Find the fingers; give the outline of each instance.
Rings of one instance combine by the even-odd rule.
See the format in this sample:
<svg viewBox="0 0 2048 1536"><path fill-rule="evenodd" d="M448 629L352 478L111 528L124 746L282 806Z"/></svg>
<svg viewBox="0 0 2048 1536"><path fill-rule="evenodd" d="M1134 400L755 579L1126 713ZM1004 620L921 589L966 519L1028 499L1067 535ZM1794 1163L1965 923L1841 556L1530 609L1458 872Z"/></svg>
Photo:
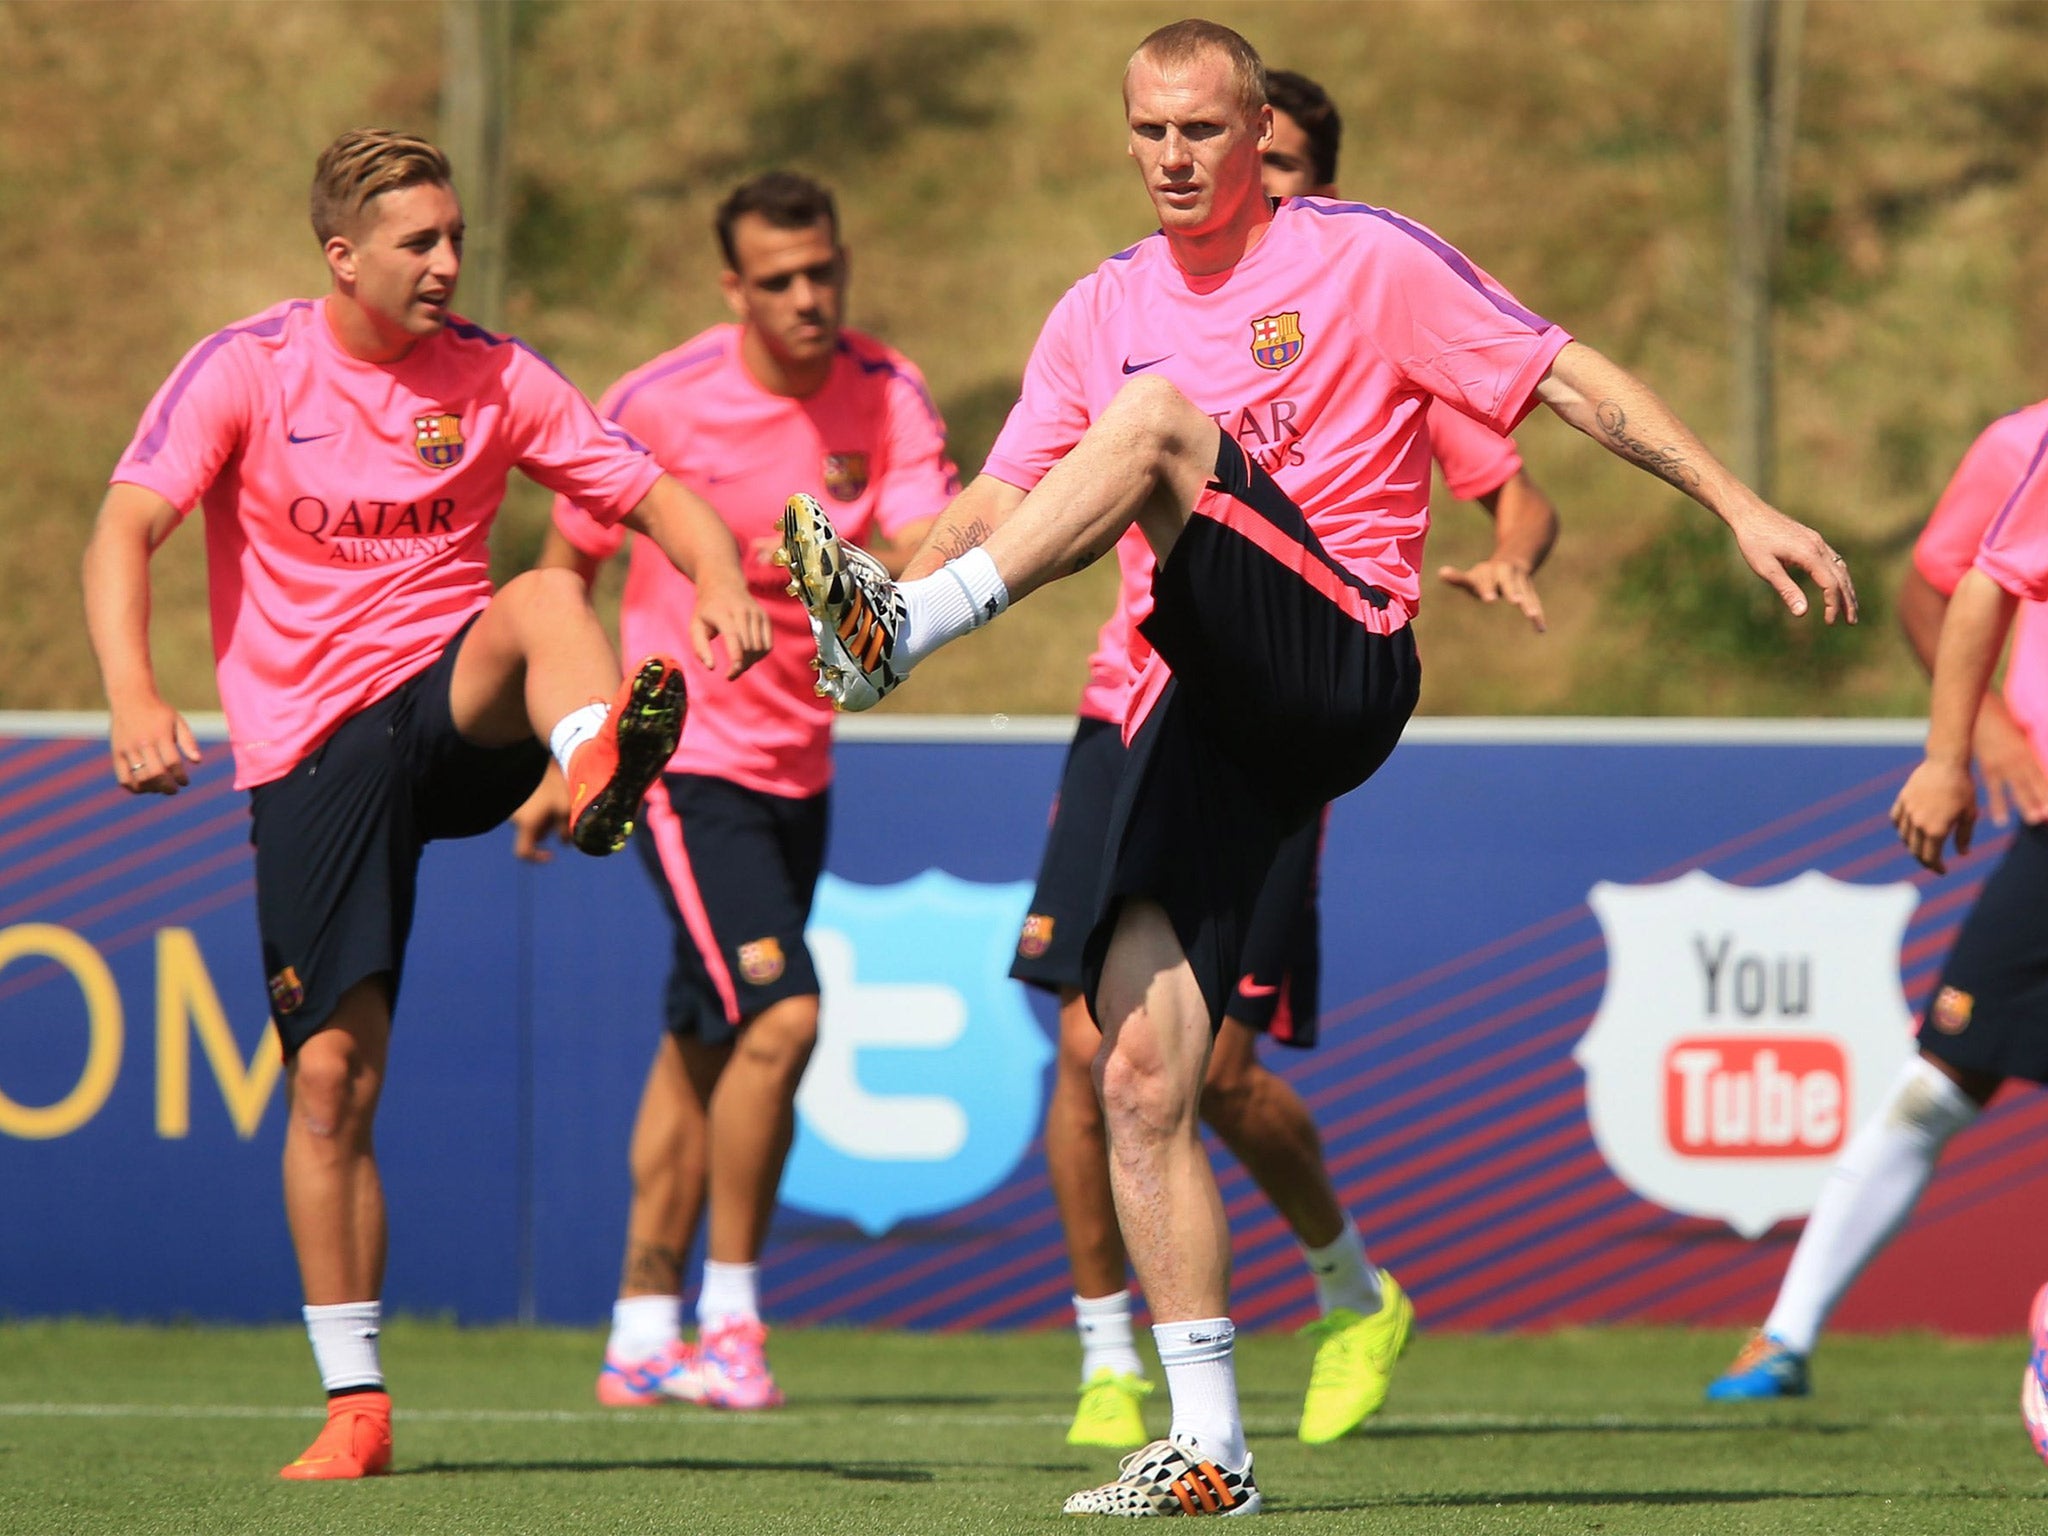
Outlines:
<svg viewBox="0 0 2048 1536"><path fill-rule="evenodd" d="M1502 586L1503 596L1512 603L1531 623L1536 632L1543 633L1547 627L1544 612L1533 583L1526 573L1514 567L1509 567Z"/></svg>
<svg viewBox="0 0 2048 1536"><path fill-rule="evenodd" d="M1471 572L1449 565L1439 567L1438 578L1446 584L1464 591L1483 600L1488 600L1476 580L1475 572Z"/></svg>
<svg viewBox="0 0 2048 1536"><path fill-rule="evenodd" d="M2021 819L2031 826L2048 819L2048 780L2037 772L2017 774L2009 782L2008 791Z"/></svg>
<svg viewBox="0 0 2048 1536"><path fill-rule="evenodd" d="M1984 776L1989 815L1994 825L2001 828L2009 825L2010 813L2007 783L1987 767Z"/></svg>
<svg viewBox="0 0 2048 1536"><path fill-rule="evenodd" d="M542 841L548 826L548 820L515 820L515 856L523 861L539 864L551 862L552 854L544 845Z"/></svg>
<svg viewBox="0 0 2048 1536"><path fill-rule="evenodd" d="M1805 616L1809 606L1806 596L1775 555L1766 553L1753 563L1753 567L1761 578L1776 591L1793 616Z"/></svg>
<svg viewBox="0 0 2048 1536"><path fill-rule="evenodd" d="M716 663L712 640L717 630L701 610L691 620L691 646L693 654L699 663L708 670L716 670Z"/></svg>
<svg viewBox="0 0 2048 1536"><path fill-rule="evenodd" d="M1964 809L1954 828L1955 845L1958 856L1967 855L1970 849L1977 815L1974 804Z"/></svg>

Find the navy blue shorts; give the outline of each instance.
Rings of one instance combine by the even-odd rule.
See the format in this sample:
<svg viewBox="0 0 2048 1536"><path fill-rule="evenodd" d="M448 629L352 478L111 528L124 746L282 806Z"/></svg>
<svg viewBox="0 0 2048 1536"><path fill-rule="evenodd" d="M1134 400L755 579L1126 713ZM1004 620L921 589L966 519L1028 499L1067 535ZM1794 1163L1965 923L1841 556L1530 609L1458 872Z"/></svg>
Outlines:
<svg viewBox="0 0 2048 1536"><path fill-rule="evenodd" d="M537 739L491 749L469 742L454 728L449 701L452 672L469 627L465 625L430 665L348 719L285 775L251 790L251 810L261 948L271 1010L287 1057L328 1024L341 995L368 976L388 975L395 1004L413 918L419 857L428 841L479 835L501 824L538 786L550 756Z"/></svg>
<svg viewBox="0 0 2048 1536"><path fill-rule="evenodd" d="M805 934L823 864L829 819L829 792L807 797L783 797L747 788L714 776L668 772L649 793L637 845L674 924L675 941L666 1001L666 1022L672 1033L714 1045L728 1041L747 1022L777 1001L820 993L819 980Z"/></svg>
<svg viewBox="0 0 2048 1536"><path fill-rule="evenodd" d="M1968 1071L2048 1083L2048 827L2022 825L1998 866L1991 873L1961 927L1922 1022L1918 1045L1929 1055Z"/></svg>
<svg viewBox="0 0 2048 1536"><path fill-rule="evenodd" d="M1392 752L1418 700L1420 668L1409 627L1381 634L1367 619L1389 599L1330 557L1286 494L1226 434L1220 442L1216 476L1154 579L1154 607L1140 629L1170 668L1173 676L1136 733L1119 782L1109 827L1102 901L1084 949L1084 990L1094 1010L1104 958L1124 899L1148 898L1167 912L1217 1026L1243 973L1258 900L1283 845L1316 821L1325 805L1369 778Z"/></svg>
<svg viewBox="0 0 2048 1536"><path fill-rule="evenodd" d="M1053 992L1082 991L1084 944L1100 902L1110 818L1116 788L1126 755L1118 724L1082 716L1067 755L1030 908L1019 936L1010 976ZM1323 819L1318 818L1284 841L1258 901L1240 975L1226 1009L1227 1017L1291 1046L1308 1047L1316 1042L1320 970L1318 886Z"/></svg>

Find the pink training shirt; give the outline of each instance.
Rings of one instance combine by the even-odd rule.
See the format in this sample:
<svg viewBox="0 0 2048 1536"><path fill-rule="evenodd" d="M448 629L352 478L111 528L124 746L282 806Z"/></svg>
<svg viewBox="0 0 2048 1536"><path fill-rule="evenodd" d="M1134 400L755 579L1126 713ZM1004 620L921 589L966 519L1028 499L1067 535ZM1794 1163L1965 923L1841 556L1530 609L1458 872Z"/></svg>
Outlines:
<svg viewBox="0 0 2048 1536"><path fill-rule="evenodd" d="M2037 756L2048 762L2048 612L2048 479L2048 401L2041 401L1995 421L1981 433L1964 456L1914 549L1914 565L1935 589L1948 596L1972 564L2005 589L2022 598L2002 688L2009 710L2027 733Z"/></svg>
<svg viewBox="0 0 2048 1536"><path fill-rule="evenodd" d="M217 332L194 347L158 392L110 480L150 489L183 513L205 506L211 616L219 685L241 788L282 777L343 721L434 662L461 626L490 600L487 536L513 466L613 521L637 505L661 473L644 449L600 418L576 389L524 345L457 319L393 364L366 363L347 355L331 333L321 300L293 300Z"/></svg>
<svg viewBox="0 0 2048 1536"><path fill-rule="evenodd" d="M1385 209L1301 196L1282 201L1261 241L1229 271L1200 278L1182 272L1161 233L1115 255L1073 286L1054 308L1027 363L1022 392L985 464L985 473L1029 491L1077 442L1131 377L1144 372L1167 379L1238 441L1300 508L1327 555L1390 596L1383 611L1358 601L1360 623L1387 632L1409 623L1420 600L1418 565L1429 518L1428 402L1440 398L1504 437L1532 407L1537 385L1570 336L1517 304L1500 286L1432 232ZM1157 693L1162 677L1149 668L1126 710L1127 731Z"/></svg>
<svg viewBox="0 0 2048 1536"><path fill-rule="evenodd" d="M1152 653L1138 628L1151 609L1151 587L1155 566L1148 543L1135 525L1120 540L1115 550L1120 569L1120 589L1116 607L1099 631L1078 713L1083 717L1112 722L1123 721L1133 681ZM1431 453L1452 494L1471 501L1496 491L1524 467L1513 440L1485 428L1457 411L1432 402L1426 413Z"/></svg>
<svg viewBox="0 0 2048 1536"><path fill-rule="evenodd" d="M670 770L716 776L761 792L789 797L814 796L830 783L831 705L815 695L810 664L817 653L801 603L787 594L788 572L772 563L785 499L806 491L828 506L841 535L858 544L871 525L892 538L912 523L937 515L958 488L958 476L946 456L944 426L917 369L902 355L860 332L844 331L826 385L803 399L772 394L756 381L741 358L739 325L715 326L622 378L600 401L600 410L649 448L664 468L716 508L740 544L750 588L774 627L770 654L735 681L689 664L690 717ZM630 654L659 651L686 658L696 590L649 541L634 540L621 614L622 646ZM602 559L616 553L625 533L563 498L555 503L555 525L581 552Z"/></svg>

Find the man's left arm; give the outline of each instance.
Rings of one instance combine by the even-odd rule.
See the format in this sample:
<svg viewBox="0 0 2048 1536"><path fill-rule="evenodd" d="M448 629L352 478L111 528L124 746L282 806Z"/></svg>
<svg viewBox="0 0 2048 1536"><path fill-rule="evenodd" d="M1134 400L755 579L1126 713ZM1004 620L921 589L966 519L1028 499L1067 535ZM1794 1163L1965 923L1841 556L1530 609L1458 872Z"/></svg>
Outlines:
<svg viewBox="0 0 2048 1536"><path fill-rule="evenodd" d="M1906 847L1921 864L1937 873L1946 873L1942 850L1953 833L1958 853L1967 853L1976 816L1975 787L1970 771L1972 730L2020 599L1974 567L1962 576L1948 602L1937 647L1925 758L1905 783L1891 811L1891 819Z"/></svg>
<svg viewBox="0 0 2048 1536"><path fill-rule="evenodd" d="M1856 594L1845 562L1817 533L1772 508L1728 471L1645 383L1592 348L1575 341L1564 345L1537 386L1538 397L1562 418L1619 457L1663 479L1721 518L1729 527L1747 564L1776 590L1794 615L1805 615L1809 602L1787 567L1804 572L1822 589L1826 621L1858 619Z"/></svg>
<svg viewBox="0 0 2048 1536"><path fill-rule="evenodd" d="M664 473L624 519L629 527L651 539L673 565L694 583L698 596L691 624L693 652L706 668L717 667L711 641L722 636L727 652L725 675L733 679L767 653L773 638L769 620L748 591L738 546L726 524L708 504Z"/></svg>
<svg viewBox="0 0 2048 1536"><path fill-rule="evenodd" d="M1492 517L1495 527L1494 547L1489 558L1465 569L1449 565L1439 567L1438 579L1467 592L1483 603L1508 602L1525 615L1539 634L1548 626L1533 579L1555 544L1560 522L1554 506L1525 470L1518 468L1501 486L1472 499Z"/></svg>

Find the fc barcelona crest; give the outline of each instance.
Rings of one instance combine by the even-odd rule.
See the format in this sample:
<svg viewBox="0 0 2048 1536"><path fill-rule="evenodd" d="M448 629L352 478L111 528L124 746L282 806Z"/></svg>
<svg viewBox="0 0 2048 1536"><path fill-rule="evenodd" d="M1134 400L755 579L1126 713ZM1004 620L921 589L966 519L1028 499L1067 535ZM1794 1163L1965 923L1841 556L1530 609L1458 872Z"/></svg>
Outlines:
<svg viewBox="0 0 2048 1536"><path fill-rule="evenodd" d="M740 944L737 951L740 971L745 981L757 986L768 985L782 977L786 963L784 952L777 938L772 936Z"/></svg>
<svg viewBox="0 0 2048 1536"><path fill-rule="evenodd" d="M304 1004L305 990L293 967L288 965L268 979L268 986L274 1012L279 1018L288 1015Z"/></svg>
<svg viewBox="0 0 2048 1536"><path fill-rule="evenodd" d="M1046 953L1052 942L1056 920L1052 915L1031 912L1025 918L1016 948L1019 957L1027 959L1038 959Z"/></svg>
<svg viewBox="0 0 2048 1536"><path fill-rule="evenodd" d="M1251 355L1262 368L1277 370L1290 365L1302 352L1305 341L1300 325L1300 312L1286 312L1261 318L1252 322Z"/></svg>
<svg viewBox="0 0 2048 1536"><path fill-rule="evenodd" d="M458 415L451 413L417 415L414 420L416 452L420 460L431 469L445 469L453 466L462 458L465 448Z"/></svg>
<svg viewBox="0 0 2048 1536"><path fill-rule="evenodd" d="M827 453L823 460L823 478L826 489L835 500L842 502L856 501L867 490L870 475L868 454L861 452Z"/></svg>

